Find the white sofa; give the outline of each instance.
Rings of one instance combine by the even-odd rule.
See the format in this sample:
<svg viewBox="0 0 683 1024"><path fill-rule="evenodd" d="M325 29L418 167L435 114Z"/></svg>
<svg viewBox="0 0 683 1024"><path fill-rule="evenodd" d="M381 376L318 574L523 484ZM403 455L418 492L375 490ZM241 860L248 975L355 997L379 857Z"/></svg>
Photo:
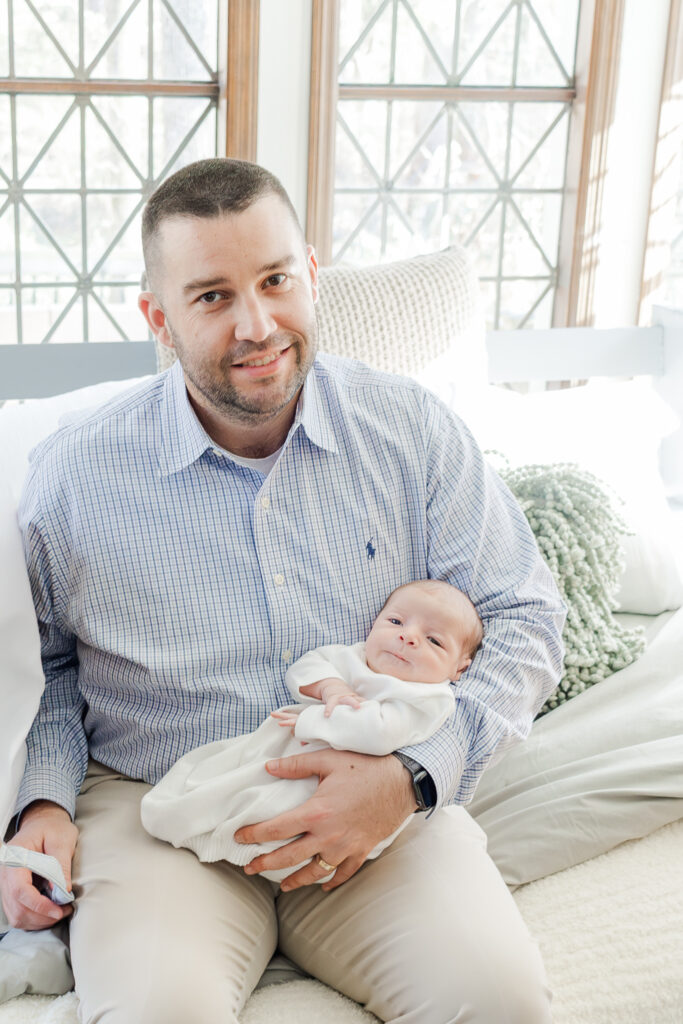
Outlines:
<svg viewBox="0 0 683 1024"><path fill-rule="evenodd" d="M526 745L513 749L486 772L471 808L489 834L491 851L543 953L554 998L554 1024L680 1024L683 1019L683 615L683 582L676 558L667 556L671 528L656 479L656 446L668 428L665 409L638 382L615 394L608 384L591 397L513 396L486 387L486 354L473 273L460 249L391 266L357 271L337 267L322 272L320 317L322 346L422 379L470 420L484 447L506 447L512 459L584 459L595 472L603 463L618 488L614 444L622 444L629 456L621 473L635 496L646 490L650 499L638 513L651 534L633 534L621 591L625 624L641 623L649 637L646 653L640 660L537 721ZM0 687L14 714L3 723L2 802L7 816L21 761L21 733L32 719L39 682L35 663L24 660L18 646L16 592L0 586ZM105 400L125 385L120 382L0 410L0 472L9 482L13 501L24 473L28 448L56 425L62 413ZM301 1024L304 1020L337 1024L374 1020L366 1011L311 979L262 986L252 996L241 1015L242 1024ZM24 995L0 1006L0 1023L77 1024L77 997L72 992L59 997ZM20 672L27 673L26 702L21 707L15 689ZM275 964L270 980L287 979Z"/></svg>

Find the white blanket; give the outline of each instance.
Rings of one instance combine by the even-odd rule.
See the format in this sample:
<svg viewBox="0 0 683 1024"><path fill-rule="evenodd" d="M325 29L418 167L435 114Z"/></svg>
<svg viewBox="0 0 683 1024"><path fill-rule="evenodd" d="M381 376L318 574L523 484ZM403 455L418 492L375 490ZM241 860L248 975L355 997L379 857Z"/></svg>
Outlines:
<svg viewBox="0 0 683 1024"><path fill-rule="evenodd" d="M640 659L537 721L528 740L510 751L485 772L469 809L488 835L490 853L509 885L523 884L580 863L683 817L683 609L657 618L655 628L665 621Z"/></svg>

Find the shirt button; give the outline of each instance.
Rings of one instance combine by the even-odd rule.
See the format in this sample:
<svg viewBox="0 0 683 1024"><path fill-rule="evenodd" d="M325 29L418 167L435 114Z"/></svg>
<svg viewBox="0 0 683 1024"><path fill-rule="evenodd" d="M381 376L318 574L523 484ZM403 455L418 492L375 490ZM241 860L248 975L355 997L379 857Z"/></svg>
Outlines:
<svg viewBox="0 0 683 1024"><path fill-rule="evenodd" d="M267 496L263 496L260 500L261 507L264 509L268 509L270 506L270 498Z"/></svg>
<svg viewBox="0 0 683 1024"><path fill-rule="evenodd" d="M291 650L285 650L282 655L283 661L288 664L292 661L293 654Z"/></svg>
<svg viewBox="0 0 683 1024"><path fill-rule="evenodd" d="M280 573L278 573L274 575L274 581L277 586L282 586L284 583L284 576Z"/></svg>

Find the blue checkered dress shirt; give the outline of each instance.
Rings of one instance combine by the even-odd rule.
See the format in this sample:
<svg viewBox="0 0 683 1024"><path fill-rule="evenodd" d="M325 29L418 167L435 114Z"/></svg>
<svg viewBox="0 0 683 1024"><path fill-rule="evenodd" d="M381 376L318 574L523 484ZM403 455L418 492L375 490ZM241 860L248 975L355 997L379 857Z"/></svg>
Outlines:
<svg viewBox="0 0 683 1024"><path fill-rule="evenodd" d="M432 395L410 381L377 372L355 362L320 355L308 377L282 453L268 477L236 462L209 439L189 405L180 364L58 431L36 448L19 513L40 633L47 687L28 741L28 760L16 810L41 797L73 811L89 756L129 776L155 784L178 758L198 745L253 730L276 707L291 700L283 682L288 665L312 647L362 641L390 591L403 582L428 576L450 580L471 596L487 631L483 648L455 688L456 712L431 740L406 750L434 777L439 802L467 802L483 768L500 745L528 733L533 716L558 682L564 609L518 505L484 460L464 425Z"/></svg>

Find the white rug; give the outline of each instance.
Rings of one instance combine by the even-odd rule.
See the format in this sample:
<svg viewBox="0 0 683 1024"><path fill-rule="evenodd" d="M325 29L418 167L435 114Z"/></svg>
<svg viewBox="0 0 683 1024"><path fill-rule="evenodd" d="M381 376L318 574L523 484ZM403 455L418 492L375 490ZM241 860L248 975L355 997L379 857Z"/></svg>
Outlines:
<svg viewBox="0 0 683 1024"><path fill-rule="evenodd" d="M643 839L624 844L603 856L518 889L514 896L533 934L539 941L554 994L554 1024L681 1024L683 1020L683 821L674 822ZM304 980L263 988L253 993L240 1018L241 1024L371 1024L377 1018L314 980ZM72 993L61 997L23 996L0 1006L0 1024L77 1024L76 997Z"/></svg>

